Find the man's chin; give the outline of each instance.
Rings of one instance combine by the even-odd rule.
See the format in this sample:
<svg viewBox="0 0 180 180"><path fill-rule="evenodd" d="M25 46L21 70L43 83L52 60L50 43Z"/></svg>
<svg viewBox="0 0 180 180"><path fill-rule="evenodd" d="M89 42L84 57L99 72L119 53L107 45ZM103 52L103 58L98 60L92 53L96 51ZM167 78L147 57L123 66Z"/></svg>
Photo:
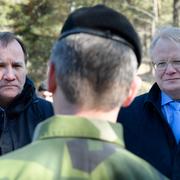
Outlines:
<svg viewBox="0 0 180 180"><path fill-rule="evenodd" d="M0 88L0 106L5 107L9 105L7 104L10 104L21 92L19 88L15 87L13 88Z"/></svg>
<svg viewBox="0 0 180 180"><path fill-rule="evenodd" d="M171 87L167 88L163 88L165 89L163 91L167 94L174 99L180 99L180 87Z"/></svg>

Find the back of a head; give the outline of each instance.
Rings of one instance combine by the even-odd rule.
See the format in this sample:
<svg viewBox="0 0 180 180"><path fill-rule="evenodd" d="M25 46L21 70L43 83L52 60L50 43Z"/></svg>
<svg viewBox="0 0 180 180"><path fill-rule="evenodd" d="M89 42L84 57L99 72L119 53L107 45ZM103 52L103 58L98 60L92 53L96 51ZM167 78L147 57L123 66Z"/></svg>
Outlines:
<svg viewBox="0 0 180 180"><path fill-rule="evenodd" d="M38 91L47 91L48 89L47 84L44 80L43 83L42 81L38 88Z"/></svg>
<svg viewBox="0 0 180 180"><path fill-rule="evenodd" d="M127 93L132 80L136 72L137 68L141 61L141 51L140 42L137 34L130 22L121 14L103 5L97 5L97 6L86 8L81 8L69 15L64 25L59 39L52 50L51 58L55 65L56 70L56 74L60 88L61 88L66 98L70 103L85 107L92 109L111 110L116 107L119 106Z"/></svg>
<svg viewBox="0 0 180 180"><path fill-rule="evenodd" d="M150 49L149 54L150 52L150 57L153 58L153 50L155 47L157 43L160 39L168 39L172 41L174 43L180 43L180 28L171 26L166 26L162 27L156 30L156 31L151 42Z"/></svg>
<svg viewBox="0 0 180 180"><path fill-rule="evenodd" d="M8 44L15 40L16 41L19 43L23 51L24 55L25 63L27 63L27 58L28 54L27 56L27 51L25 46L23 42L13 33L9 32L0 32L0 42L3 47L7 47Z"/></svg>

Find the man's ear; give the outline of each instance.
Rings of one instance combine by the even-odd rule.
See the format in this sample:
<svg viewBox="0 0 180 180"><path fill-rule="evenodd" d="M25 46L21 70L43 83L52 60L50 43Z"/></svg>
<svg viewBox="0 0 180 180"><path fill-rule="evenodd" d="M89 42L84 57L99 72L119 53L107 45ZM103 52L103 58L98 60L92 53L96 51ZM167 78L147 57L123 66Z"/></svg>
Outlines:
<svg viewBox="0 0 180 180"><path fill-rule="evenodd" d="M56 89L57 84L56 83L55 69L55 65L53 63L49 63L48 78L48 90L49 92L54 93Z"/></svg>
<svg viewBox="0 0 180 180"><path fill-rule="evenodd" d="M125 99L122 105L124 107L125 107L129 106L134 99L137 94L138 91L141 85L142 81L140 77L136 76L135 77L132 82L130 88L128 97Z"/></svg>

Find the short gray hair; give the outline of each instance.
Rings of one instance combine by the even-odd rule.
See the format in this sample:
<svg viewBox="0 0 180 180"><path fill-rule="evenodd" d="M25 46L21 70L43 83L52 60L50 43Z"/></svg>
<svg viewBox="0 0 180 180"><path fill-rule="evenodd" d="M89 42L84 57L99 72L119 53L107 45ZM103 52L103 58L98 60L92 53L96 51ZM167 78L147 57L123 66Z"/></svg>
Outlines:
<svg viewBox="0 0 180 180"><path fill-rule="evenodd" d="M149 53L152 60L153 58L153 50L157 43L159 39L163 38L165 39L169 39L177 43L180 43L180 28L176 27L169 26L166 26L159 28L155 33L151 43Z"/></svg>
<svg viewBox="0 0 180 180"><path fill-rule="evenodd" d="M70 103L89 108L93 109L97 109L110 110L120 105L126 96L128 92L130 85L135 74L137 69L137 60L135 55L131 48L117 41L88 34L81 33L72 35L71 35L56 42L52 50L51 57L52 62L55 64L56 78L60 87L62 90L66 98Z"/></svg>

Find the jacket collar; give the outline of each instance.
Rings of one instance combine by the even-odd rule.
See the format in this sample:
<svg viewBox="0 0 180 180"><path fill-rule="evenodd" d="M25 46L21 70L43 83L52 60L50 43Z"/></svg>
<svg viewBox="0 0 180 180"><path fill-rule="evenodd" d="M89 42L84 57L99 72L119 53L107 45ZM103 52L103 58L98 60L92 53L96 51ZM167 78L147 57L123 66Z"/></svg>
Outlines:
<svg viewBox="0 0 180 180"><path fill-rule="evenodd" d="M154 83L149 92L148 92L146 97L144 101L144 106L146 107L147 105L147 108L151 108L153 110L157 111L163 120L164 118L164 116L161 109L161 91L157 83Z"/></svg>
<svg viewBox="0 0 180 180"><path fill-rule="evenodd" d="M92 120L81 117L73 116L64 116L56 115L39 124L36 129L35 132L34 136L34 140L43 139L47 139L55 137L59 137L66 138L66 137L71 138L86 138L99 140L117 144L118 145L122 147L124 147L123 135L122 126L118 123L114 123L106 122L98 120Z"/></svg>
<svg viewBox="0 0 180 180"><path fill-rule="evenodd" d="M156 84L158 83L154 83L146 97L144 103L147 104L151 104L155 106L157 108L155 109L160 109L161 107L161 91L158 85Z"/></svg>

